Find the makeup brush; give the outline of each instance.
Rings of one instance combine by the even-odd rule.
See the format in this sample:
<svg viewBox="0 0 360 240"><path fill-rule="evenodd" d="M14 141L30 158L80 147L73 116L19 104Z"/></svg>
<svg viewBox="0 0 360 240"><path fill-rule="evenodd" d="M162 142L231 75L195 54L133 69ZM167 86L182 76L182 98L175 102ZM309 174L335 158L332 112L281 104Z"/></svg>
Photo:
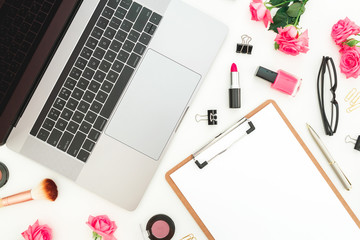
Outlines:
<svg viewBox="0 0 360 240"><path fill-rule="evenodd" d="M54 181L50 179L45 179L40 182L40 184L31 190L26 191L16 194L0 199L0 208L3 207L11 205L28 201L33 200L37 200L42 199L44 200L55 201L58 195L58 192L57 187Z"/></svg>

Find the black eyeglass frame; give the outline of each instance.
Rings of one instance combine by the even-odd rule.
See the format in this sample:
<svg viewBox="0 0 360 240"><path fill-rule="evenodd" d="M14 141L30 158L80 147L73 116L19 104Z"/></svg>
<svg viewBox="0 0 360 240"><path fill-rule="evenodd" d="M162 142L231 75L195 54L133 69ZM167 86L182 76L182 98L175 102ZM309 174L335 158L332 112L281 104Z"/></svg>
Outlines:
<svg viewBox="0 0 360 240"><path fill-rule="evenodd" d="M324 55L319 71L317 81L317 89L319 106L323 124L326 135L332 136L336 131L338 126L339 118L339 106L336 100L336 94L335 92L337 88L337 75L335 66L334 62L332 58L327 56L326 58ZM331 85L330 91L332 94L332 100L330 101L331 105L331 114L330 123L328 117L325 112L324 93L324 77L327 69L329 75L330 83L330 87ZM334 83L333 84L331 71L330 67L329 62L330 60L333 75L334 79ZM333 111L335 108L335 122L334 124Z"/></svg>

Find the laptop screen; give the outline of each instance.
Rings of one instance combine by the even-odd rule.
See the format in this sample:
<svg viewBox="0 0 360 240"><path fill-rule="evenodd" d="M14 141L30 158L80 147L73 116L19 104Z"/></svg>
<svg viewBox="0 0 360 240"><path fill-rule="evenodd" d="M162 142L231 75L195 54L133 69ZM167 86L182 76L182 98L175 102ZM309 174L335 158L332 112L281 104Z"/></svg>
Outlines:
<svg viewBox="0 0 360 240"><path fill-rule="evenodd" d="M12 128L16 123L23 109L36 86L41 74L49 61L57 45L68 25L71 21L82 1L78 0L0 0L0 107L0 144L4 143Z"/></svg>
<svg viewBox="0 0 360 240"><path fill-rule="evenodd" d="M24 72L48 27L62 1L61 0L39 1L21 1L7 0L2 3L0 11L0 97L0 115L2 114L9 100L20 80Z"/></svg>

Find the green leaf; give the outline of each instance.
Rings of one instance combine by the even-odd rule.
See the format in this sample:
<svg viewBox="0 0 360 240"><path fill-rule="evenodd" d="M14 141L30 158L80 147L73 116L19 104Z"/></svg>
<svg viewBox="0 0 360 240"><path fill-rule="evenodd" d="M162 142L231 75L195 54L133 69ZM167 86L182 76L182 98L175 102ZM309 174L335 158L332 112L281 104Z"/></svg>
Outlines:
<svg viewBox="0 0 360 240"><path fill-rule="evenodd" d="M102 239L102 236L101 236L97 233L94 231L93 232L93 239L95 240L99 239L100 240Z"/></svg>
<svg viewBox="0 0 360 240"><path fill-rule="evenodd" d="M291 17L297 17L298 15L302 15L304 13L305 9L305 7L302 2L296 2L289 6L289 7L286 13Z"/></svg>
<svg viewBox="0 0 360 240"><path fill-rule="evenodd" d="M289 4L289 0L270 0L270 3L274 6L281 7L288 6Z"/></svg>
<svg viewBox="0 0 360 240"><path fill-rule="evenodd" d="M279 27L283 27L289 24L289 17L286 12L288 8L289 7L283 7L278 10L273 18L273 23L270 24L269 30L271 30L277 33L278 33L277 28Z"/></svg>
<svg viewBox="0 0 360 240"><path fill-rule="evenodd" d="M287 2L289 0L270 0L269 2L273 5L277 5L283 3L283 2Z"/></svg>
<svg viewBox="0 0 360 240"><path fill-rule="evenodd" d="M275 51L276 50L278 50L280 46L279 45L276 41L274 44Z"/></svg>
<svg viewBox="0 0 360 240"><path fill-rule="evenodd" d="M351 47L357 46L355 45L359 43L360 43L360 41L359 41L355 39L351 39L347 41L346 40L345 44Z"/></svg>

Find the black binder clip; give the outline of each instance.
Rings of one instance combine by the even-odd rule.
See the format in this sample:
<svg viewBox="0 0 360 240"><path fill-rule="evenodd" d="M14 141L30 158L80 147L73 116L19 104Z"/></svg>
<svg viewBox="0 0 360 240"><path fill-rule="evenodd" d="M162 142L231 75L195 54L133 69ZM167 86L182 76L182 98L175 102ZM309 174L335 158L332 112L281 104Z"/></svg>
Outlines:
<svg viewBox="0 0 360 240"><path fill-rule="evenodd" d="M217 110L207 110L208 115L204 115L196 114L195 116L195 120L198 122L203 121L207 121L208 123L208 125L217 125Z"/></svg>
<svg viewBox="0 0 360 240"><path fill-rule="evenodd" d="M348 135L347 137L346 135L345 142L347 143L351 143L355 144L354 149L360 151L360 134L357 139L352 138Z"/></svg>
<svg viewBox="0 0 360 240"><path fill-rule="evenodd" d="M249 44L251 43L249 42L253 39L250 36L246 35L242 35L241 40L242 38L242 42L241 44L237 44L236 51L237 53L250 54L252 53L253 46Z"/></svg>

